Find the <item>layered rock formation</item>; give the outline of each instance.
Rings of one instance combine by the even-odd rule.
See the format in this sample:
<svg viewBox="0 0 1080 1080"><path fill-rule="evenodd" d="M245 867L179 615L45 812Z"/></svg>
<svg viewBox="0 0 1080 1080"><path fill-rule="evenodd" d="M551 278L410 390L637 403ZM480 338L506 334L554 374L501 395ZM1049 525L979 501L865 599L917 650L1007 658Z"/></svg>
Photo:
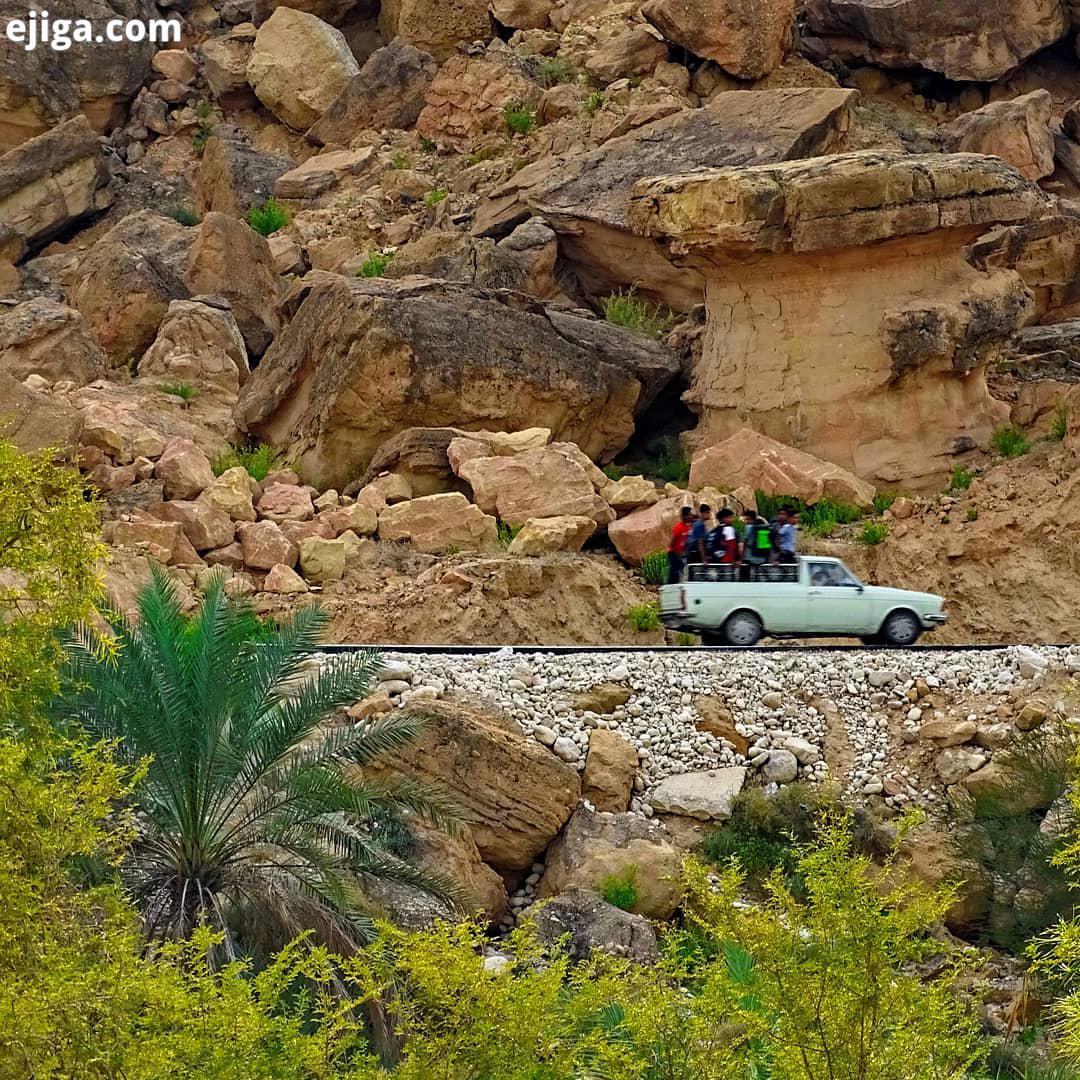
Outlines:
<svg viewBox="0 0 1080 1080"><path fill-rule="evenodd" d="M708 321L686 399L702 418L690 441L704 448L746 425L878 482L912 485L936 482L959 454L983 445L1007 413L987 392L984 369L1013 331L1034 317L1033 297L1016 273L979 271L962 256L963 245L994 222L1020 221L1039 214L1046 204L1040 193L999 159L969 155L907 155L869 151L774 166L713 171L640 183L632 196L631 221L707 276Z"/></svg>

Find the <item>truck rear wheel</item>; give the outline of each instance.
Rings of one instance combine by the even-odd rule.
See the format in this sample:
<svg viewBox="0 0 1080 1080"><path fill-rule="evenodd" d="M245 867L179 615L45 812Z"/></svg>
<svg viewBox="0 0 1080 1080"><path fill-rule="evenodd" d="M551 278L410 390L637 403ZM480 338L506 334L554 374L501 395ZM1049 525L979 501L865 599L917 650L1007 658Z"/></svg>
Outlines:
<svg viewBox="0 0 1080 1080"><path fill-rule="evenodd" d="M916 616L911 611L897 611L890 614L885 621L881 629L880 636L885 644L896 647L904 647L914 645L922 634L922 628Z"/></svg>
<svg viewBox="0 0 1080 1080"><path fill-rule="evenodd" d="M761 620L751 611L737 611L730 616L724 624L723 635L727 645L742 647L749 647L755 645L761 638L763 631Z"/></svg>

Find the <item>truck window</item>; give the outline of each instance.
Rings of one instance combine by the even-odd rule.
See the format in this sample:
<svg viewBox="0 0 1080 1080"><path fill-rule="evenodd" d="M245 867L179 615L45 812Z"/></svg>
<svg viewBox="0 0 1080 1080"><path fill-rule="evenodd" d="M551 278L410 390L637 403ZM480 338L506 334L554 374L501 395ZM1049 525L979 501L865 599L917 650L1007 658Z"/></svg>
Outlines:
<svg viewBox="0 0 1080 1080"><path fill-rule="evenodd" d="M820 587L858 587L859 583L843 565L837 563L817 562L811 562L809 566L809 578L811 586Z"/></svg>

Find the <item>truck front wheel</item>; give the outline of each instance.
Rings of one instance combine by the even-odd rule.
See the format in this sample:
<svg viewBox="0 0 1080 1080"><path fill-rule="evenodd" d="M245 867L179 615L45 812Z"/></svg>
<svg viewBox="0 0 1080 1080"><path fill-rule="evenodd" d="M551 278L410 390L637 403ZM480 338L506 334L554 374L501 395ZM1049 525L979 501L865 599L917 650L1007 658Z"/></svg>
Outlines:
<svg viewBox="0 0 1080 1080"><path fill-rule="evenodd" d="M732 614L724 624L723 633L726 643L731 646L748 647L755 645L761 638L763 631L761 620L751 611L739 611Z"/></svg>
<svg viewBox="0 0 1080 1080"><path fill-rule="evenodd" d="M914 645L922 634L922 628L916 616L911 611L897 611L890 614L885 621L881 629L880 635L885 644L896 647L902 647Z"/></svg>

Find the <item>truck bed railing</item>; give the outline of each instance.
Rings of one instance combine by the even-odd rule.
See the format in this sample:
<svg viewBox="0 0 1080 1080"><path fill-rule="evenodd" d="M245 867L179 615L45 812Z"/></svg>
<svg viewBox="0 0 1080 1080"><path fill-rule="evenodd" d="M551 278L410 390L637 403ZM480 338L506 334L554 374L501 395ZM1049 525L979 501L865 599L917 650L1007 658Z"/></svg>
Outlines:
<svg viewBox="0 0 1080 1080"><path fill-rule="evenodd" d="M747 580L754 582L789 583L799 583L799 566L794 563L779 564L775 563L767 563L746 568L730 564L692 564L687 565L686 580L693 582L737 582L743 580L747 568L750 572Z"/></svg>

